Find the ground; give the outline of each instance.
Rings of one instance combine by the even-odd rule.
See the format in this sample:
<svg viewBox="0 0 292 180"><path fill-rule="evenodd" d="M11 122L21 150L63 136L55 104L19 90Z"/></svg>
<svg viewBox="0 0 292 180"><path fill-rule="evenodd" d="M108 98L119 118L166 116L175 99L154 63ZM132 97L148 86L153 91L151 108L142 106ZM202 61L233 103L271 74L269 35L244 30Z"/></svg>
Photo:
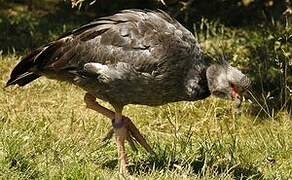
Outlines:
<svg viewBox="0 0 292 180"><path fill-rule="evenodd" d="M269 119L253 116L248 113L249 102L245 102L240 113L233 110L232 102L211 98L195 102L179 102L157 107L138 106L132 105L126 107L125 114L131 118L143 133L157 154L157 157L151 157L142 149L136 154L128 148L131 178L160 179L193 179L197 178L216 179L226 178L249 179L282 179L291 178L292 160L291 155L292 135L291 116L284 112L279 113L273 119ZM17 178L59 178L74 179L87 178L114 179L119 177L117 166L116 149L113 140L106 144L102 142L102 138L111 126L110 121L104 117L86 108L83 102L83 91L69 84L41 78L23 88L7 88L0 92L0 177L4 179ZM20 58L12 54L0 56L0 62L1 75L0 86L3 87L11 69ZM99 102L109 107L105 102Z"/></svg>
<svg viewBox="0 0 292 180"><path fill-rule="evenodd" d="M232 54L230 62L244 71L251 78L253 83L252 96L244 102L240 111L235 110L231 101L222 100L211 97L204 100L193 102L177 102L158 107L131 105L126 107L124 113L131 118L157 153L156 157L150 156L141 147L136 154L127 146L130 165L130 175L125 179L292 179L292 136L291 111L282 104L272 103L279 97L276 92L289 93L284 102L288 102L291 97L290 74L281 76L281 72L290 72L276 63L290 62L291 52L291 28L277 24L273 28L249 27L228 27L217 21L202 19L194 27L195 35L205 51L215 55L214 49L224 49L227 53ZM83 101L84 91L72 85L62 82L41 78L24 87L14 87L4 88L6 82L12 69L21 58L25 54L34 48L56 38L61 34L92 19L91 15L85 18L77 13L71 16L70 6L67 12L54 7L54 1L47 0L47 6L39 6L36 11L28 12L29 6L19 3L7 3L0 7L0 75L0 143L0 179L113 179L124 178L118 173L116 149L113 139L105 143L102 139L111 126L110 120L86 108ZM275 90L273 82L286 84ZM103 105L111 109L109 104L99 101ZM267 81L271 84L262 83Z"/></svg>

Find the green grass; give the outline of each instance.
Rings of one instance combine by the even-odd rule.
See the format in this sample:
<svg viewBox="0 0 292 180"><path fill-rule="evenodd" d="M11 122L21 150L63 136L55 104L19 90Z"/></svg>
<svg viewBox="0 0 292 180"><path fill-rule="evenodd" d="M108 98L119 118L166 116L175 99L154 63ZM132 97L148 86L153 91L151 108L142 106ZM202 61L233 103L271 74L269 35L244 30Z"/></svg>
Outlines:
<svg viewBox="0 0 292 180"><path fill-rule="evenodd" d="M234 112L232 102L209 98L203 101L174 103L159 107L150 107L129 105L125 110L125 115L129 116L141 130L156 152L158 157L151 157L142 149L137 153L133 153L128 146L131 175L127 178L164 179L264 179L285 179L292 178L292 135L291 116L284 112L280 112L272 119L266 119L249 115L249 102L245 103L240 114ZM106 146L101 140L110 127L110 121L104 117L86 108L82 100L84 92L71 85L42 78L23 88L7 88L0 92L0 178L5 179L17 178L56 179L95 179L114 179L119 178L115 145L112 139ZM0 65L1 73L0 86L3 87L11 69L20 58L16 55L0 55ZM110 107L107 103L100 102L105 106Z"/></svg>
<svg viewBox="0 0 292 180"><path fill-rule="evenodd" d="M131 175L125 179L292 179L292 123L291 112L292 96L291 27L282 24L236 27L228 27L218 21L203 19L195 24L196 35L205 51L211 54L215 54L217 49L223 49L224 53L231 54L230 62L234 65L241 68L253 81L252 92L257 101L250 97L251 101L245 101L239 114L234 108L232 102L216 99L211 97L202 101L173 103L159 107L153 107L129 105L124 111L125 115L130 117L146 138L158 155L154 157L150 156L141 147L136 154L127 146ZM110 120L86 108L83 99L84 92L80 89L66 83L41 78L22 88L13 87L0 90L0 179L124 179L118 174L116 146L113 139L107 144L101 141L111 126ZM44 0L41 4L34 0L34 11L28 11L28 5L19 1L4 2L0 9L0 88L4 87L12 68L20 59L24 53L57 37L61 34L92 19L92 15L84 12L85 16L76 11L64 7L63 1ZM111 108L109 104L99 101L102 105Z"/></svg>

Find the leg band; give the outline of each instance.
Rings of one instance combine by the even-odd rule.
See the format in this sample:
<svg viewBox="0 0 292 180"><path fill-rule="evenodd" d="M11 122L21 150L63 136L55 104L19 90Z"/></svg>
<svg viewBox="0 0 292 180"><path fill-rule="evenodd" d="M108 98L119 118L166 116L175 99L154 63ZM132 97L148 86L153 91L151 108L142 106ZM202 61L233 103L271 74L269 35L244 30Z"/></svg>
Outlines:
<svg viewBox="0 0 292 180"><path fill-rule="evenodd" d="M118 129L123 127L124 123L123 118L121 121L117 122L115 122L115 119L112 119L112 124L113 128Z"/></svg>

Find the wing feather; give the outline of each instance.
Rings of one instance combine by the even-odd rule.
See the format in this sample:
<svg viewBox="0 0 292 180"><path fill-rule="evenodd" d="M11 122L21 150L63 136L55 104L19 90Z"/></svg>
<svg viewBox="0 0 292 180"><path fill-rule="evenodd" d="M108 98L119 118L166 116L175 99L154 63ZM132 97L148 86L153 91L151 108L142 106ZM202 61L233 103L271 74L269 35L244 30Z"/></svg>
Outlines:
<svg viewBox="0 0 292 180"><path fill-rule="evenodd" d="M172 73L178 68L186 67L190 62L191 57L195 54L199 54L200 50L193 35L175 20L162 11L157 11L126 10L111 16L101 18L93 22L83 26L68 33L46 46L41 53L38 54L34 64L36 70L42 72L55 71L53 72L66 71L71 72L75 68L74 72L81 71L86 63L94 62L107 65L121 63L126 63L134 68L138 72L156 75L160 75L167 72Z"/></svg>

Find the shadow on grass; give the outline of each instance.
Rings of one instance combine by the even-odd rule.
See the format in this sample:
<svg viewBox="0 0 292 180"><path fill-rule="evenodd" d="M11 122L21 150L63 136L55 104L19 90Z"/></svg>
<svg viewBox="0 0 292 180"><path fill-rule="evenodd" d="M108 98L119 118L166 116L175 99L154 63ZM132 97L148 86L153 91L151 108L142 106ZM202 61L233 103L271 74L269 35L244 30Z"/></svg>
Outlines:
<svg viewBox="0 0 292 180"><path fill-rule="evenodd" d="M275 2L274 6L270 8L265 7L264 2L258 0L252 3L248 6L238 5L240 1L233 1L229 0L223 3L221 0L211 1L194 1L185 11L181 12L182 7L179 3L173 7L165 7L156 3L152 0L136 1L138 0L127 0L127 4L123 1L105 0L97 1L92 5L85 3L80 11L76 8L71 8L70 2L61 0L57 1L32 1L34 0L26 1L13 0L1 2L0 13L0 49L5 53L14 49L17 51L23 51L29 49L33 49L55 39L62 34L72 29L101 16L108 15L123 9L139 8L142 9L154 9L161 8L170 13L177 18L193 32L194 23L203 17L207 17L211 19L219 19L228 24L236 24L241 25L260 22L265 22L267 15L262 18L263 11L274 16L272 17L279 19L281 14L285 9L285 0Z"/></svg>
<svg viewBox="0 0 292 180"><path fill-rule="evenodd" d="M21 3L7 2L3 4L7 7L7 10L3 9L0 9L0 50L2 50L4 54L13 51L19 53L36 48L45 44L55 39L62 34L72 29L88 22L94 18L88 13L81 13L77 10L71 8L69 4L63 1L57 1L53 4L48 4L44 2L40 7L34 4L31 8L28 3Z"/></svg>
<svg viewBox="0 0 292 180"><path fill-rule="evenodd" d="M259 179L263 179L263 175L258 169L258 168L250 165L246 166L247 165L234 165L230 162L220 163L215 163L211 161L208 162L207 158L194 158L191 160L187 160L180 158L172 157L172 155L167 155L167 152L153 156L144 157L144 159L135 161L129 165L129 170L130 174L149 174L154 171L160 172L163 171L175 171L179 172L184 169L188 172L189 175L194 174L199 176L203 176L207 175L207 168L208 170L212 169L211 175L230 175L236 179L247 179L252 178ZM118 166L118 159L110 160L105 162L102 166L105 168L114 169ZM195 155L198 156L198 154Z"/></svg>
<svg viewBox="0 0 292 180"><path fill-rule="evenodd" d="M135 0L132 0L127 3L119 2L106 1L101 4L101 2L97 2L91 6L83 6L81 10L72 7L68 1L43 1L39 2L35 1L33 3L30 1L25 2L13 0L9 2L3 2L0 8L0 51L2 50L4 54L13 51L22 53L28 50L31 50L44 45L51 41L56 39L63 34L89 22L99 17L111 14L122 9L137 8L143 8L143 4L135 2ZM146 9L148 6L144 6Z"/></svg>
<svg viewBox="0 0 292 180"><path fill-rule="evenodd" d="M285 111L291 114L292 112L292 98L289 87L292 87L292 67L289 63L289 57L285 54L292 51L292 40L288 26L272 26L261 30L259 29L254 37L250 36L256 41L247 46L250 52L249 59L253 60L248 62L248 73L252 82L250 98L254 103L249 109L250 114L259 117L273 119L278 112ZM268 36L271 38L264 38ZM274 44L280 44L277 46Z"/></svg>

